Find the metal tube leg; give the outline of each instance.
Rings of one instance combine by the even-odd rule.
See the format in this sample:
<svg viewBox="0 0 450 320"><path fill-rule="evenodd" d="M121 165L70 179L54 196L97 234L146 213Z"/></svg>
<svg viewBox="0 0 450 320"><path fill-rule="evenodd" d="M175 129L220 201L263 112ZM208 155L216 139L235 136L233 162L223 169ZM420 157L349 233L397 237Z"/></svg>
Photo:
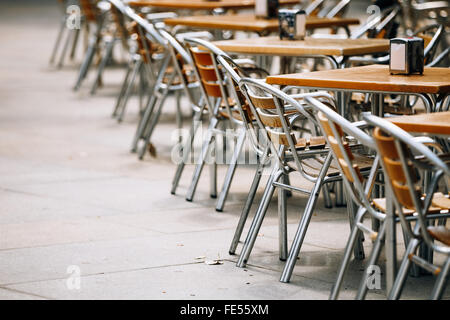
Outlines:
<svg viewBox="0 0 450 320"><path fill-rule="evenodd" d="M215 160L213 163L209 165L210 169L210 197L215 199L216 197L217 199L217 164ZM215 147L215 140L214 138L213 147L214 149Z"/></svg>
<svg viewBox="0 0 450 320"><path fill-rule="evenodd" d="M376 265L378 259L383 245L386 229L386 224L384 221L381 225L379 233L377 238L375 242L370 256L367 263L357 294L356 299L359 300L363 300L367 293L368 288L367 284L368 274L368 268L373 265Z"/></svg>
<svg viewBox="0 0 450 320"><path fill-rule="evenodd" d="M105 67L110 58L111 58L114 45L115 41L113 38L111 41L106 42L105 47L105 52L103 57L99 65L97 72L97 74L90 92L91 94L95 94L96 91L100 83L102 74Z"/></svg>
<svg viewBox="0 0 450 320"><path fill-rule="evenodd" d="M332 208L332 202L329 190L328 188L324 188L322 189L323 195L325 208Z"/></svg>
<svg viewBox="0 0 450 320"><path fill-rule="evenodd" d="M245 140L246 134L245 129L241 129L241 133L239 134L232 158L229 165L225 178L225 180L216 205L216 211L220 212L224 210L223 209L231 184L237 165L238 158L242 150L243 144Z"/></svg>
<svg viewBox="0 0 450 320"><path fill-rule="evenodd" d="M240 256L239 257L237 264L238 267L245 267L257 237L259 231L266 213L267 212L267 208L273 195L275 188L272 183L279 180L278 179L281 175L283 171L279 170L277 165L273 168L278 171L272 173L267 184L262 198L259 205L256 213L253 220L248 233Z"/></svg>
<svg viewBox="0 0 450 320"><path fill-rule="evenodd" d="M287 236L287 194L286 190L282 188L278 188L278 204L279 226L279 258L281 261L285 261L287 257L288 253ZM288 184L287 174L283 173L281 178L284 184Z"/></svg>
<svg viewBox="0 0 450 320"><path fill-rule="evenodd" d="M97 44L96 46L96 41L92 41L87 50L85 58L81 66L78 78L74 87L73 90L77 91L80 87L82 82L86 76L89 68L92 62L96 50Z"/></svg>
<svg viewBox="0 0 450 320"><path fill-rule="evenodd" d="M133 153L137 151L137 149L139 141L143 136L145 129L150 118L152 114L153 110L155 104L157 99L156 94L156 89L155 91L150 98L144 111L144 113L140 120L138 125L137 130L133 139L131 151Z"/></svg>
<svg viewBox="0 0 450 320"><path fill-rule="evenodd" d="M254 177L246 202L242 211L240 217L237 227L235 231L231 245L229 250L229 254L234 255L241 236L243 230L252 204L258 187L262 176L263 169L263 165L264 164L260 163L255 173Z"/></svg>
<svg viewBox="0 0 450 320"><path fill-rule="evenodd" d="M134 64L137 62L133 62L133 64L128 66L126 74L123 82L121 88L120 92L117 99L116 104L113 111L112 116L112 117L116 117L116 116L121 105L121 102L123 98L125 91L127 87L130 75L134 67Z"/></svg>
<svg viewBox="0 0 450 320"><path fill-rule="evenodd" d="M316 182L312 190L307 202L304 213L300 221L294 240L292 244L291 249L280 279L281 282L289 282L299 253L314 209L318 198L323 181L327 172L332 159L331 153L329 153L326 159L320 172Z"/></svg>
<svg viewBox="0 0 450 320"><path fill-rule="evenodd" d="M344 189L346 198L347 198L347 211L349 219L351 229L354 225L355 217L356 217L355 212L355 205L348 193L346 189ZM359 232L359 237L358 237L356 245L354 247L354 253L355 259L362 260L365 258L364 250L363 245L363 234Z"/></svg>
<svg viewBox="0 0 450 320"><path fill-rule="evenodd" d="M144 130L144 142L143 146L139 152L139 159L142 160L149 145L152 134L160 117L163 105L164 105L165 98L167 97L167 92L166 92L158 99L157 100L155 105L156 107L156 111L150 119L148 126L146 126L146 130Z"/></svg>
<svg viewBox="0 0 450 320"><path fill-rule="evenodd" d="M60 28L57 35L56 41L53 48L51 56L49 62L51 65L54 61L55 57L58 50L59 45L65 29L66 21L66 16L64 15L63 19L62 17Z"/></svg>
<svg viewBox="0 0 450 320"><path fill-rule="evenodd" d="M399 299L407 277L408 276L408 272L411 266L411 262L409 258L409 255L415 252L420 242L416 239L411 239L409 242L401 263L400 267L394 282L391 289L388 293L388 300L395 300Z"/></svg>
<svg viewBox="0 0 450 320"><path fill-rule="evenodd" d="M195 169L194 175L186 196L186 201L192 201L202 170L212 141L214 138L213 134L213 130L217 125L219 121L215 118L211 118L209 126L206 139L204 141L199 159Z"/></svg>
<svg viewBox="0 0 450 320"><path fill-rule="evenodd" d="M199 113L195 114L192 123L188 139L186 142L185 147L184 145L182 150L183 154L183 157L182 162L178 164L177 168L172 184L171 194L175 194L177 186L178 186L181 175L184 169L184 167L188 160L188 158L191 153L192 144L193 144L196 132L201 123L200 124L201 114L201 110Z"/></svg>
<svg viewBox="0 0 450 320"><path fill-rule="evenodd" d="M79 37L80 31L80 29L75 29L75 33L73 38L71 52L69 58L70 56L70 60L73 60L75 55L76 50Z"/></svg>
<svg viewBox="0 0 450 320"><path fill-rule="evenodd" d="M340 290L344 277L346 271L351 258L352 252L354 249L357 240L361 231L357 228L357 223L362 221L366 211L363 207L358 210L357 216L353 225L350 236L347 243L344 253L344 256L339 269L336 281L331 291L329 299L334 300L338 299L338 297Z"/></svg>
<svg viewBox="0 0 450 320"><path fill-rule="evenodd" d="M448 274L450 267L450 256L446 261L439 274L432 292L431 296L431 300L440 300L444 291L445 288L448 281Z"/></svg>
<svg viewBox="0 0 450 320"><path fill-rule="evenodd" d="M344 190L342 181L336 181L335 185L336 187L335 192L336 202L336 206L345 206L346 203L345 202L343 188Z"/></svg>
<svg viewBox="0 0 450 320"><path fill-rule="evenodd" d="M117 120L119 123L123 120L125 114L127 103L133 87L136 77L140 70L142 65L142 60L138 60L134 66L134 68L132 71L130 78L120 105L120 112L118 117Z"/></svg>
<svg viewBox="0 0 450 320"><path fill-rule="evenodd" d="M70 30L67 34L65 43L64 44L63 49L61 52L59 60L57 67L60 68L63 66L64 59L68 48L69 46L70 41L73 36L74 31L72 30Z"/></svg>
<svg viewBox="0 0 450 320"><path fill-rule="evenodd" d="M183 125L183 117L181 107L181 91L177 91L175 92L176 98L176 121L178 129L181 129Z"/></svg>

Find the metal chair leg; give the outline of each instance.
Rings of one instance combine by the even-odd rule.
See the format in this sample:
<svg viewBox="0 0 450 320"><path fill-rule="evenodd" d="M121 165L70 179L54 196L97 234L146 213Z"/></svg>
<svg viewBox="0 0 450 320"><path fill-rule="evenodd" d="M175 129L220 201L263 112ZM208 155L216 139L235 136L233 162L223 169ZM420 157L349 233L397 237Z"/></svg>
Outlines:
<svg viewBox="0 0 450 320"><path fill-rule="evenodd" d="M289 282L303 242L316 203L320 193L320 190L323 184L323 181L326 175L332 159L331 153L330 152L324 162L323 166L319 173L317 180L311 192L303 214L300 222L293 242L284 268L280 280L282 282Z"/></svg>
<svg viewBox="0 0 450 320"><path fill-rule="evenodd" d="M278 188L278 204L279 226L279 259L284 262L287 258L288 253L287 236L287 194L286 190L282 188ZM288 184L287 174L283 173L281 177L283 183Z"/></svg>
<svg viewBox="0 0 450 320"><path fill-rule="evenodd" d="M213 131L216 127L219 121L215 118L211 118L207 133L206 139L204 141L199 159L195 169L194 175L190 186L187 193L186 198L187 201L192 201L199 179L209 151L211 143L214 138Z"/></svg>
<svg viewBox="0 0 450 320"><path fill-rule="evenodd" d="M354 225L355 218L357 213L355 215L355 204L349 195L346 189L344 189L344 192L347 203L347 212L349 219L350 227L351 229ZM359 260L363 260L365 257L364 249L363 245L364 237L363 233L359 233L356 244L355 243L354 250L354 255L355 259Z"/></svg>
<svg viewBox="0 0 450 320"><path fill-rule="evenodd" d="M143 146L140 150L138 156L140 160L142 160L144 156L148 146L149 146L152 134L159 120L164 102L168 94L167 89L162 95L162 96L157 99L155 105L156 109L156 113L153 114L150 118L149 124L146 126L146 130L144 130L144 142Z"/></svg>
<svg viewBox="0 0 450 320"><path fill-rule="evenodd" d="M61 19L61 23L54 46L52 52L49 62L51 64L54 62L59 46L65 29L67 16L65 16Z"/></svg>
<svg viewBox="0 0 450 320"><path fill-rule="evenodd" d="M380 227L380 232L379 230L378 236L373 246L371 254L367 262L366 267L364 271L363 277L360 283L356 298L358 300L363 300L367 294L368 288L367 284L368 274L368 270L371 266L376 265L384 243L384 239L386 230L386 224L387 223L383 222Z"/></svg>
<svg viewBox="0 0 450 320"><path fill-rule="evenodd" d="M361 231L357 228L357 223L362 222L364 216L367 211L363 208L359 208L354 222L352 227L350 236L347 243L344 253L343 259L340 266L335 284L332 288L329 299L334 300L338 299L338 297L340 290L344 277L346 271L352 255L352 251L353 251L357 240Z"/></svg>
<svg viewBox="0 0 450 320"><path fill-rule="evenodd" d="M431 295L431 300L440 300L442 297L445 288L448 281L448 274L450 267L450 257L448 257L443 267L442 267L437 279Z"/></svg>
<svg viewBox="0 0 450 320"><path fill-rule="evenodd" d="M240 218L234 234L233 239L229 251L229 255L234 255L238 244L248 216L252 204L258 187L262 176L263 169L264 163L259 163L256 171L254 177L246 202L240 216Z"/></svg>
<svg viewBox="0 0 450 320"><path fill-rule="evenodd" d="M324 204L325 208L332 208L332 202L329 189L327 188L323 188L322 191L324 200Z"/></svg>
<svg viewBox="0 0 450 320"><path fill-rule="evenodd" d="M210 197L214 199L217 198L217 164L215 160L214 162L209 165L210 169ZM216 147L215 145L216 141L214 138L213 142L213 146L211 147L215 148Z"/></svg>
<svg viewBox="0 0 450 320"><path fill-rule="evenodd" d="M216 205L216 211L222 212L224 207L225 203L231 184L237 165L238 158L242 150L246 135L246 131L242 128L237 140L234 150L234 152L227 171L222 189L220 193L219 198Z"/></svg>
<svg viewBox="0 0 450 320"><path fill-rule="evenodd" d="M141 118L138 125L137 130L133 139L131 151L133 153L137 151L138 144L140 140L143 136L149 120L152 114L154 106L156 102L157 98L156 90L154 90L148 101L144 111L144 113Z"/></svg>
<svg viewBox="0 0 450 320"><path fill-rule="evenodd" d="M66 40L63 47L63 50L61 51L59 61L57 66L59 69L62 68L65 56L66 56L66 53L69 46L70 41L73 36L74 32L74 30L68 30L70 31L66 33Z"/></svg>
<svg viewBox="0 0 450 320"><path fill-rule="evenodd" d="M70 60L72 60L74 59L77 46L80 32L80 29L75 29L74 31L75 33L73 38L71 51L69 56ZM80 27L81 29L81 26Z"/></svg>
<svg viewBox="0 0 450 320"><path fill-rule="evenodd" d="M133 87L134 86L136 77L140 70L142 65L142 60L138 60L134 66L134 68L131 73L130 79L124 93L119 110L119 114L117 118L118 123L122 122L125 114L127 103L132 91Z"/></svg>
<svg viewBox="0 0 450 320"><path fill-rule="evenodd" d="M245 267L257 237L259 231L265 216L269 204L272 198L275 188L273 182L277 182L283 171L278 169L278 165L276 165L268 181L262 198L259 205L256 213L253 220L248 233L241 253L238 260L237 265L239 267Z"/></svg>
<svg viewBox="0 0 450 320"><path fill-rule="evenodd" d="M96 91L100 83L103 71L105 68L107 63L110 59L112 55L115 39L112 39L108 41L105 41L105 51L101 61L98 68L96 77L90 92L93 95Z"/></svg>
<svg viewBox="0 0 450 320"><path fill-rule="evenodd" d="M97 40L95 39L96 40L92 39L90 44L87 50L86 55L81 66L79 74L75 85L73 89L73 90L77 91L80 87L82 82L85 78L92 62L97 46Z"/></svg>
<svg viewBox="0 0 450 320"><path fill-rule="evenodd" d="M191 154L192 144L193 144L196 132L201 123L200 121L202 115L200 111L194 115L188 139L182 149L183 158L181 162L178 164L177 169L172 182L171 194L175 194L177 188L183 171L186 163L188 162L188 159Z"/></svg>
<svg viewBox="0 0 450 320"><path fill-rule="evenodd" d="M138 61L132 61L128 66L126 74L124 80L123 80L120 92L117 98L116 102L112 115L113 118L116 117L120 107L121 106L123 97L125 92L128 85L129 78L131 74L135 64Z"/></svg>
<svg viewBox="0 0 450 320"><path fill-rule="evenodd" d="M405 283L409 270L411 266L411 262L409 258L409 255L414 253L417 249L417 248L420 243L417 239L410 239L407 248L403 257L402 262L397 274L393 285L391 289L388 293L388 300L395 300L399 299Z"/></svg>

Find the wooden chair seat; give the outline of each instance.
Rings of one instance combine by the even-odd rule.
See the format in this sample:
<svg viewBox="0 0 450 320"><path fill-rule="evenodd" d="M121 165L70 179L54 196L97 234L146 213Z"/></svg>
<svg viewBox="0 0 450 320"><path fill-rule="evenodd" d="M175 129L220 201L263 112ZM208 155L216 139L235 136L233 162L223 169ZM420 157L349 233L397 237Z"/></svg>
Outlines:
<svg viewBox="0 0 450 320"><path fill-rule="evenodd" d="M445 244L450 246L450 230L443 226L431 226L427 228L428 233L435 239Z"/></svg>
<svg viewBox="0 0 450 320"><path fill-rule="evenodd" d="M433 195L432 204L428 210L429 213L438 213L442 211L443 210L449 210L450 208L450 199L443 194L443 193L438 192ZM380 198L376 199L373 199L372 203L378 210L382 212L386 212L386 199L384 198ZM415 214L415 210L404 208L403 209L403 214L409 216Z"/></svg>

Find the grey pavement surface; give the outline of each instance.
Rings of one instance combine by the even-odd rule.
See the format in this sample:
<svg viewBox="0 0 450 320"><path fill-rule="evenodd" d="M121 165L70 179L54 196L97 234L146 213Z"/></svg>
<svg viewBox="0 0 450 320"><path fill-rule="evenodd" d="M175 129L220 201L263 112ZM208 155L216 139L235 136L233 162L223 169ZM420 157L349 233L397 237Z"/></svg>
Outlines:
<svg viewBox="0 0 450 320"><path fill-rule="evenodd" d="M176 195L170 195L170 183L176 166L169 160L173 142L170 138L175 127L174 98L169 99L153 139L158 155L139 161L129 150L138 118L137 98L132 99L124 122L119 124L110 117L124 73L123 67L110 67L105 72L104 85L95 96L90 96L89 89L93 76L91 72L78 93L71 90L81 61L81 51L60 70L47 64L56 35L59 16L55 1L1 1L0 6L0 207L0 299L327 299L349 234L349 226L345 208L325 209L320 200L311 223L291 282L287 285L278 281L284 263L278 260L278 233L275 197L257 240L248 266L242 269L235 266L237 256L228 255L228 249L253 173L253 167L239 167L224 212L214 211L215 201L209 197L208 169L204 172L193 202L186 202L184 197L193 172L193 165L187 166ZM432 275L409 279L402 299L426 299L434 283ZM346 299L353 298L363 271L364 261L352 261L341 296ZM289 241L293 237L307 198L295 194L289 201ZM371 290L368 299L385 299L383 279L381 290ZM207 265L201 259L220 259L223 264ZM219 166L219 187L227 167ZM188 122L189 107L184 102L185 126ZM404 246L400 238L398 247L400 259ZM371 241L365 241L366 253L371 249ZM260 199L262 191L260 186L256 201ZM384 270L383 255L379 266ZM75 276L80 271L79 286ZM448 288L445 297L450 297Z"/></svg>

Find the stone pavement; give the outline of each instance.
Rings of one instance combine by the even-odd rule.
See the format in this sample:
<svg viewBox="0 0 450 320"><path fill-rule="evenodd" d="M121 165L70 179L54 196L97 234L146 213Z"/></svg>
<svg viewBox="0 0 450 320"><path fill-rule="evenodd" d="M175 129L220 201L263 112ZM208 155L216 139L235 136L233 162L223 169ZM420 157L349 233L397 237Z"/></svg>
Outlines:
<svg viewBox="0 0 450 320"><path fill-rule="evenodd" d="M186 202L184 198L194 167L188 166L176 195L169 192L175 165L169 160L173 142L169 139L175 126L173 98L169 99L154 139L157 155L140 161L129 150L138 117L137 100L132 99L124 122L119 124L110 117L124 72L120 67L111 67L105 72L104 85L94 97L89 94L92 72L77 94L71 90L80 64L81 52L60 70L48 65L59 17L55 1L1 1L0 6L0 151L0 299L326 299L333 283L349 231L345 208L324 209L321 201L313 217L291 284L283 284L278 281L283 264L278 258L276 199L272 203L247 268L241 269L234 266L238 256L228 255L228 249L253 173L251 166L238 168L224 213L214 211L215 200L209 197L208 170L204 173L193 202ZM434 282L430 275L419 278L409 278L404 298L427 298ZM352 261L341 297L352 298L362 274L364 263ZM289 201L289 240L293 238L306 198L295 194ZM384 281L381 290L370 291L370 299L384 299ZM223 264L207 265L199 257L222 260ZM219 166L219 187L227 167ZM81 276L78 289L75 275L79 270ZM187 125L188 106L184 105ZM399 243L399 258L404 244ZM367 253L371 245L366 241ZM256 201L261 197L261 186ZM384 268L382 257L379 265ZM450 297L448 288L445 297Z"/></svg>

